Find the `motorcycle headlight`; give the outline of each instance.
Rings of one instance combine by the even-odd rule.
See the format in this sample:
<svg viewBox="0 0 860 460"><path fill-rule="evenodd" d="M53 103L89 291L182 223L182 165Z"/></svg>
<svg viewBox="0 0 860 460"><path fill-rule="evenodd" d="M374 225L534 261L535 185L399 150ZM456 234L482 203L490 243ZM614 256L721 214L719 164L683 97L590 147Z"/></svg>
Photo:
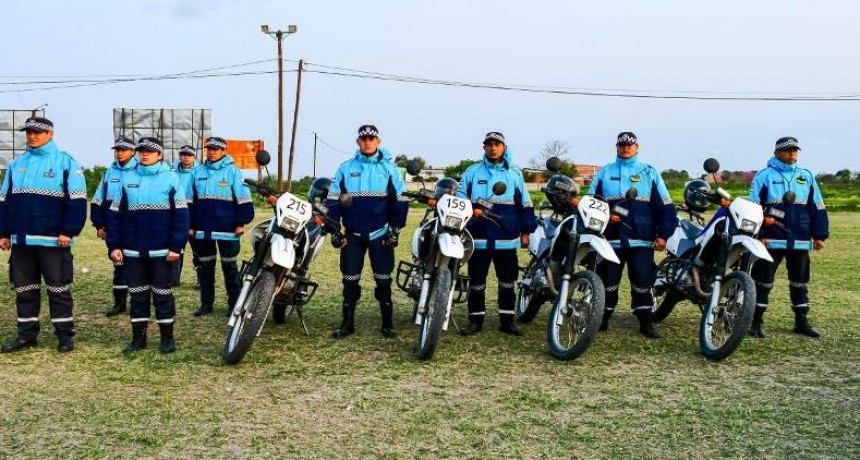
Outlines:
<svg viewBox="0 0 860 460"><path fill-rule="evenodd" d="M297 232L302 223L289 217L285 217L281 220L280 227L289 232L293 232L293 233Z"/></svg>
<svg viewBox="0 0 860 460"><path fill-rule="evenodd" d="M740 231L744 233L752 234L755 232L758 225L756 221L748 219L742 219L740 226Z"/></svg>
<svg viewBox="0 0 860 460"><path fill-rule="evenodd" d="M443 223L443 227L450 229L459 230L462 224L463 220L462 218L451 216L446 216L446 217Z"/></svg>
<svg viewBox="0 0 860 460"><path fill-rule="evenodd" d="M592 218L590 218L588 223L586 227L588 228L586 229L593 231L598 232L602 231L603 227L604 227L605 223L603 220Z"/></svg>

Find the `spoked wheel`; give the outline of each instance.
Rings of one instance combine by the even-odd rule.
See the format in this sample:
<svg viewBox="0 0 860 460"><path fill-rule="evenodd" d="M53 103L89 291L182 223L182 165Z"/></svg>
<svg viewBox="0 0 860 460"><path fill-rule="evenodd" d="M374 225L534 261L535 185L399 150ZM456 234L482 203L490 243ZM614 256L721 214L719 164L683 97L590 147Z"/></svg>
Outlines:
<svg viewBox="0 0 860 460"><path fill-rule="evenodd" d="M657 280L653 290L656 308L653 318L653 322L662 322L665 318L669 316L679 302L683 301L684 297L669 286L673 274L676 270L670 270L671 266L678 263L678 259L668 257L659 262L657 274Z"/></svg>
<svg viewBox="0 0 860 460"><path fill-rule="evenodd" d="M535 286L535 278L542 275L539 272L545 268L545 256L532 259L523 274L523 280L529 280L530 286L520 284L515 309L519 321L523 323L530 323L535 317L546 300L540 292L536 292L532 286Z"/></svg>
<svg viewBox="0 0 860 460"><path fill-rule="evenodd" d="M605 292L603 283L595 273L589 270L575 273L569 282L562 282L560 294L556 299L548 323L548 342L551 353L556 358L562 360L571 360L576 358L587 350L594 338L600 324L605 304ZM565 283L569 283L567 287L567 295L564 295Z"/></svg>
<svg viewBox="0 0 860 460"><path fill-rule="evenodd" d="M225 362L229 364L236 364L241 360L250 348L257 335L262 328L269 310L272 304L276 284L274 275L268 271L262 271L249 292L239 314L233 325L229 328L223 356Z"/></svg>
<svg viewBox="0 0 860 460"><path fill-rule="evenodd" d="M734 272L725 277L720 290L718 302L714 308L710 308L710 302L705 308L700 327L700 347L704 356L713 360L721 360L731 355L745 337L749 330L755 305L755 290L753 281L748 273L742 272Z"/></svg>
<svg viewBox="0 0 860 460"><path fill-rule="evenodd" d="M429 360L433 355L438 344L441 332L447 313L448 302L451 290L452 275L446 265L437 270L434 283L431 289L430 295L427 301L426 311L422 315L417 352L417 357L422 360Z"/></svg>

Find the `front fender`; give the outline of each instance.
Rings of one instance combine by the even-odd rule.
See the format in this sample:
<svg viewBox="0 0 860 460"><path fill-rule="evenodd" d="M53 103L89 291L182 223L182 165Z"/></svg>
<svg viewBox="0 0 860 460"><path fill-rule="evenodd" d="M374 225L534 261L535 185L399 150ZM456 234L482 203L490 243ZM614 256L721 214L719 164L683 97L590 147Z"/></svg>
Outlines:
<svg viewBox="0 0 860 460"><path fill-rule="evenodd" d="M742 254L744 249L757 258L766 260L773 263L773 259L762 242L747 235L736 235L732 237L731 246L727 263L730 266Z"/></svg>
<svg viewBox="0 0 860 460"><path fill-rule="evenodd" d="M606 260L619 264L621 263L615 252L609 243L601 236L589 234L580 234L580 245L586 244L591 246L598 254L601 257Z"/></svg>
<svg viewBox="0 0 860 460"><path fill-rule="evenodd" d="M296 255L294 246L292 241L278 234L273 234L271 237L270 256L273 262L278 265L288 269L292 269L294 265Z"/></svg>
<svg viewBox="0 0 860 460"><path fill-rule="evenodd" d="M462 259L465 252L465 248L459 235L455 235L453 234L440 232L437 237L440 250L442 254L448 257L458 259Z"/></svg>

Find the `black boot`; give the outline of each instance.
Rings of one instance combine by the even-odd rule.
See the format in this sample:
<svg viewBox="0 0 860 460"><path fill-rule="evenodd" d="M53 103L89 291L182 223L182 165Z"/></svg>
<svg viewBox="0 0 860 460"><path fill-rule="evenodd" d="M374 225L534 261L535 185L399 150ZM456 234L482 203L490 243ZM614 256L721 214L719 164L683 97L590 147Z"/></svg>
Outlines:
<svg viewBox="0 0 860 460"><path fill-rule="evenodd" d="M37 344L37 338L29 339L18 336L16 338L9 341L3 344L0 348L0 352L4 353L8 353L22 350L28 348L35 347Z"/></svg>
<svg viewBox="0 0 860 460"><path fill-rule="evenodd" d="M57 348L58 352L63 353L67 353L73 351L75 347L72 335L68 334L58 335L58 344Z"/></svg>
<svg viewBox="0 0 860 460"><path fill-rule="evenodd" d="M657 339L661 337L653 323L653 313L650 309L646 310L636 310L635 313L640 324L639 333L646 337L652 339Z"/></svg>
<svg viewBox="0 0 860 460"><path fill-rule="evenodd" d="M144 321L132 323L132 332L133 336L131 342L129 342L123 351L125 353L130 353L147 348L147 330L148 322Z"/></svg>
<svg viewBox="0 0 860 460"><path fill-rule="evenodd" d="M795 315L795 325L793 331L798 334L813 338L818 338L822 335L809 323L807 316L809 310L803 309L794 309Z"/></svg>
<svg viewBox="0 0 860 460"><path fill-rule="evenodd" d="M766 310L766 308L756 306L753 318L749 333L751 337L760 338L765 338L765 333L764 329L763 316Z"/></svg>
<svg viewBox="0 0 860 460"><path fill-rule="evenodd" d="M393 303L389 301L387 302L380 302L380 309L382 320L381 334L386 338L392 338L396 337L397 333L393 325Z"/></svg>
<svg viewBox="0 0 860 460"><path fill-rule="evenodd" d="M521 329L514 324L512 320L508 321L504 321L500 323L499 327L499 331L509 335L518 336L522 336L523 333Z"/></svg>
<svg viewBox="0 0 860 460"><path fill-rule="evenodd" d="M614 310L604 310L603 315L599 329L600 331L604 331L608 330L609 322Z"/></svg>
<svg viewBox="0 0 860 460"><path fill-rule="evenodd" d="M105 316L110 317L115 316L126 311L127 295L127 289L113 289L114 302L114 306L109 309L105 311Z"/></svg>
<svg viewBox="0 0 860 460"><path fill-rule="evenodd" d="M468 336L473 335L478 333L482 330L483 326L483 320L484 316L479 316L475 315L469 317L469 325L465 328L460 331L461 336Z"/></svg>
<svg viewBox="0 0 860 460"><path fill-rule="evenodd" d="M174 323L168 323L166 324L159 324L160 340L160 344L159 351L164 354L175 352L177 348L174 339Z"/></svg>
<svg viewBox="0 0 860 460"><path fill-rule="evenodd" d="M332 336L333 338L340 339L348 336L354 334L355 330L354 325L354 321L355 305L344 302L342 305L342 321L341 326L333 331Z"/></svg>
<svg viewBox="0 0 860 460"><path fill-rule="evenodd" d="M207 315L212 313L213 312L213 308L211 304L209 305L203 304L192 314L196 317Z"/></svg>

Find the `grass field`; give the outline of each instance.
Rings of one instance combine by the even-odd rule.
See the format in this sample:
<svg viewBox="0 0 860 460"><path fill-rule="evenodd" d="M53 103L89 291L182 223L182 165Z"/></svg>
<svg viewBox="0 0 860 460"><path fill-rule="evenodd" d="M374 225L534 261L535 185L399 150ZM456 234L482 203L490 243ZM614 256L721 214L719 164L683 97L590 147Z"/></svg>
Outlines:
<svg viewBox="0 0 860 460"><path fill-rule="evenodd" d="M75 248L76 352L58 355L44 306L40 347L24 352L0 355L0 458L459 458L697 459L728 458L860 459L860 220L860 214L832 214L832 237L825 251L813 254L812 321L825 335L818 341L793 335L784 267L780 271L767 320L767 339L747 339L732 357L718 364L702 359L697 345L698 310L684 303L659 328L664 338L652 342L638 336L634 317L620 308L608 332L600 334L590 350L575 363L553 361L546 348L546 307L519 339L497 333L493 287L485 332L467 339L447 331L432 363L413 359L417 333L408 318L412 308L401 293L395 292L398 339L386 340L379 335L379 312L372 295L372 280L366 267L356 335L337 342L328 335L340 322L340 279L335 252L328 246L315 267L321 291L305 312L312 333L306 337L294 317L285 327L269 323L242 364L228 367L221 362L225 325L223 289L214 316L192 318L198 300L189 266L178 294L177 351L167 357L156 352L157 335L150 326L150 349L128 357L119 352L131 336L127 317L107 319L101 314L109 303L111 271L103 246L89 227ZM15 335L14 291L0 290L0 337L7 339ZM400 246L397 258L407 258L408 248ZM465 322L465 307L459 307L456 316ZM413 209L412 226L420 218Z"/></svg>

